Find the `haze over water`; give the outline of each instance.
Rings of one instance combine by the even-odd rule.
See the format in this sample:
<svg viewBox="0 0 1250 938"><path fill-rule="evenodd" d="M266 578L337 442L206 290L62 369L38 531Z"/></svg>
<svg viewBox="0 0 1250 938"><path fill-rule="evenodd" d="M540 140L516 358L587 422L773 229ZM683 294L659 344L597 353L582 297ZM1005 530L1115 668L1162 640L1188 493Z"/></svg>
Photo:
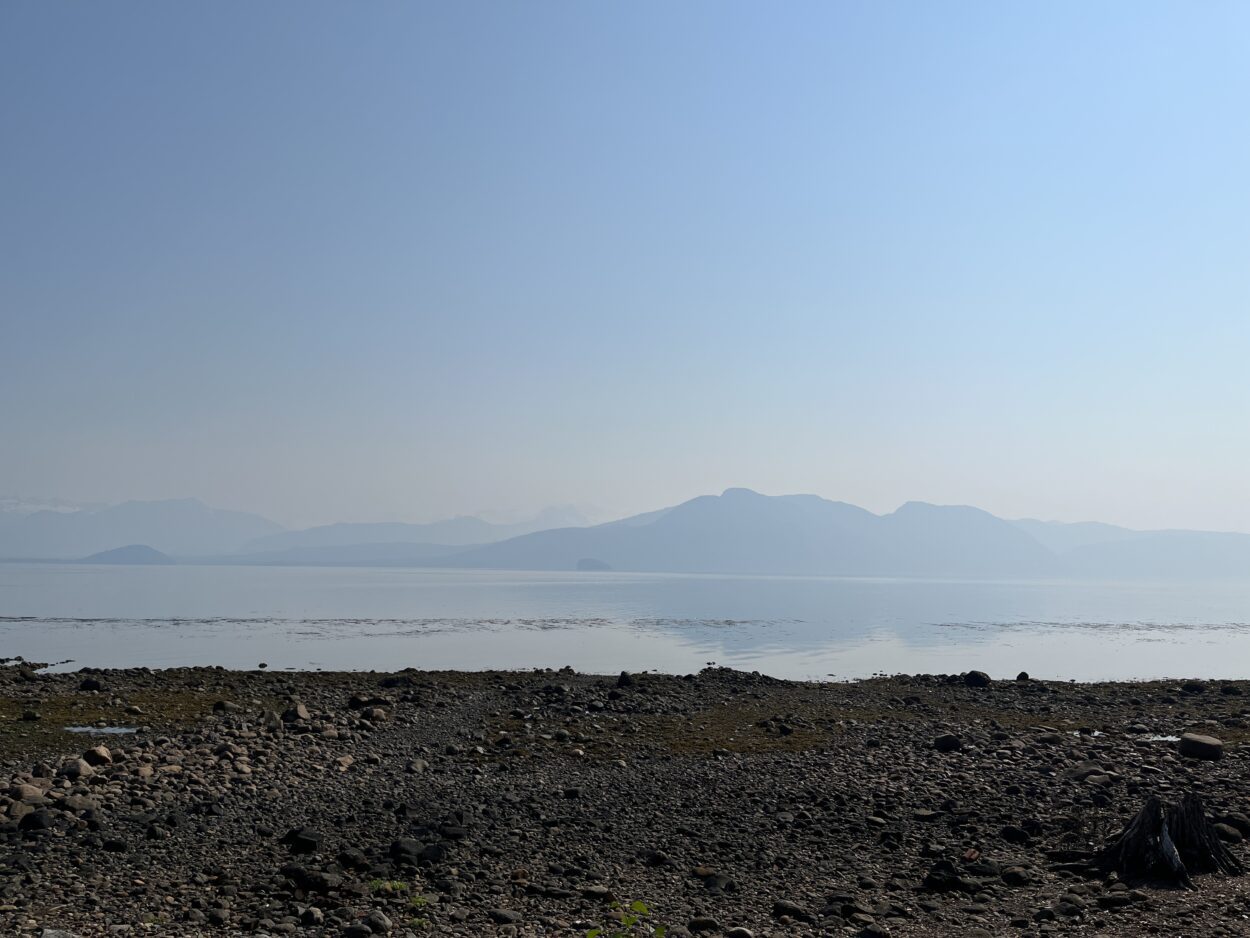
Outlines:
<svg viewBox="0 0 1250 938"><path fill-rule="evenodd" d="M67 667L212 665L395 670L403 667L479 669L571 666L589 672L654 669L685 674L713 662L781 677L812 679L847 678L882 672L961 672L975 667L1006 678L1023 669L1034 676L1086 680L1192 676L1243 677L1250 658L1250 583L1176 583L1026 582L372 569L199 566L143 567L0 564L0 652Z"/></svg>

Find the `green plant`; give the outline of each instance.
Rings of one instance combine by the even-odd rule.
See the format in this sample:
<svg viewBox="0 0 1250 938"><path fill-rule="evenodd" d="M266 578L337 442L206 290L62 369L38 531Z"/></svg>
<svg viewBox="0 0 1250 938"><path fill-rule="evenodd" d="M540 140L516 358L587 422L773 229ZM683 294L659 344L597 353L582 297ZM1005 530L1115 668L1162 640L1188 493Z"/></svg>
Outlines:
<svg viewBox="0 0 1250 938"><path fill-rule="evenodd" d="M395 880L389 880L375 879L370 881L369 886L371 893L375 894L384 893L391 894L405 892L410 888L406 882Z"/></svg>
<svg viewBox="0 0 1250 938"><path fill-rule="evenodd" d="M629 904L627 912L623 910L620 902L614 902L611 907L615 910L622 910L619 919L611 925L593 928L587 932L585 938L629 938L642 935L664 938L667 930L663 925L652 926L646 920L651 915L648 906L642 900L636 900Z"/></svg>

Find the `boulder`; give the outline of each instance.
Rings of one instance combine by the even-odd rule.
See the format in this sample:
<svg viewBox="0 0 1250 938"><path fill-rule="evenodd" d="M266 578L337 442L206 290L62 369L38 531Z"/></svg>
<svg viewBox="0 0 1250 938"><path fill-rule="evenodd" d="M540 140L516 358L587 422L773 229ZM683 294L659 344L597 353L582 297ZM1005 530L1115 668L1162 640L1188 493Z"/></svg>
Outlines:
<svg viewBox="0 0 1250 938"><path fill-rule="evenodd" d="M1194 759L1218 761L1223 756L1223 745L1222 741L1214 737L1199 734L1187 733L1181 736L1178 745L1178 751L1181 756Z"/></svg>

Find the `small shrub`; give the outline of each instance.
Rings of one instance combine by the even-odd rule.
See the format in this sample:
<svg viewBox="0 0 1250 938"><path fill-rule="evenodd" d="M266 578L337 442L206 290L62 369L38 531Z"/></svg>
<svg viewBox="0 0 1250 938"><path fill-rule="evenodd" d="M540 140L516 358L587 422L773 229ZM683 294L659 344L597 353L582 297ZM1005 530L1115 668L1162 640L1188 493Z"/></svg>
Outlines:
<svg viewBox="0 0 1250 938"><path fill-rule="evenodd" d="M663 938L667 930L663 925L652 926L646 920L651 915L648 906L642 900L636 900L629 904L627 912L623 910L619 920L611 925L593 928L587 932L585 938L633 938L633 936L652 936L652 938ZM622 910L621 903L613 902L612 909Z"/></svg>

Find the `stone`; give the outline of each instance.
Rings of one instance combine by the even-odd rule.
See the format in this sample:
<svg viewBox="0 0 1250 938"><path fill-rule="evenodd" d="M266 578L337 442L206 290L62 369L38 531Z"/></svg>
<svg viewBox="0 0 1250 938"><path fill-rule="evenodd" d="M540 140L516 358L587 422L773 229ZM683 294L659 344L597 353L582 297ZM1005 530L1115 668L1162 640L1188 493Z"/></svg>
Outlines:
<svg viewBox="0 0 1250 938"><path fill-rule="evenodd" d="M9 791L9 796L26 804L42 804L45 800L45 794L42 788L28 784L18 784L11 787Z"/></svg>
<svg viewBox="0 0 1250 938"><path fill-rule="evenodd" d="M1245 838L1240 830L1231 825L1223 823L1215 823L1213 827L1220 839L1230 843L1240 843Z"/></svg>
<svg viewBox="0 0 1250 938"><path fill-rule="evenodd" d="M973 670L966 673L964 677L965 686L981 688L987 687L991 685L992 679L985 671Z"/></svg>
<svg viewBox="0 0 1250 938"><path fill-rule="evenodd" d="M62 764L58 774L71 780L90 777L94 774L94 769L89 763L80 758L75 760L69 760Z"/></svg>
<svg viewBox="0 0 1250 938"><path fill-rule="evenodd" d="M53 828L54 820L52 814L45 809L38 809L29 812L21 817L18 824L20 830L27 831L38 831Z"/></svg>
<svg viewBox="0 0 1250 938"><path fill-rule="evenodd" d="M88 750L82 754L82 759L94 767L111 764L113 761L111 753L109 749L102 745L100 745Z"/></svg>
<svg viewBox="0 0 1250 938"><path fill-rule="evenodd" d="M1033 881L1033 877L1027 868L1019 866L1011 866L1003 870L1001 874L1002 881L1008 886L1017 887L1028 885Z"/></svg>
<svg viewBox="0 0 1250 938"><path fill-rule="evenodd" d="M300 915L300 923L306 926L318 926L324 923L325 916L321 909L314 906L308 906Z"/></svg>
<svg viewBox="0 0 1250 938"><path fill-rule="evenodd" d="M281 868L280 873L305 892L325 895L335 891L342 885L343 877L338 874L315 870L311 870L295 864L289 864Z"/></svg>
<svg viewBox="0 0 1250 938"><path fill-rule="evenodd" d="M1215 761L1222 758L1223 752L1223 742L1217 738L1199 734L1187 733L1181 736L1178 745L1178 751L1181 756L1194 759Z"/></svg>
<svg viewBox="0 0 1250 938"><path fill-rule="evenodd" d="M487 916L494 922L501 925L512 924L517 924L523 922L523 917L521 913L514 910L499 908L492 908L487 911Z"/></svg>
<svg viewBox="0 0 1250 938"><path fill-rule="evenodd" d="M1007 825L1001 829L1000 834L1003 840L1011 844L1022 845L1029 843L1031 839L1029 834L1021 828L1013 825Z"/></svg>
<svg viewBox="0 0 1250 938"><path fill-rule="evenodd" d="M279 841L288 846L292 854L311 854L318 850L324 838L322 833L310 827L304 826L292 829Z"/></svg>
<svg viewBox="0 0 1250 938"><path fill-rule="evenodd" d="M772 913L775 918L787 917L793 920L809 923L814 921L813 915L801 905L788 900L777 900L773 902Z"/></svg>

